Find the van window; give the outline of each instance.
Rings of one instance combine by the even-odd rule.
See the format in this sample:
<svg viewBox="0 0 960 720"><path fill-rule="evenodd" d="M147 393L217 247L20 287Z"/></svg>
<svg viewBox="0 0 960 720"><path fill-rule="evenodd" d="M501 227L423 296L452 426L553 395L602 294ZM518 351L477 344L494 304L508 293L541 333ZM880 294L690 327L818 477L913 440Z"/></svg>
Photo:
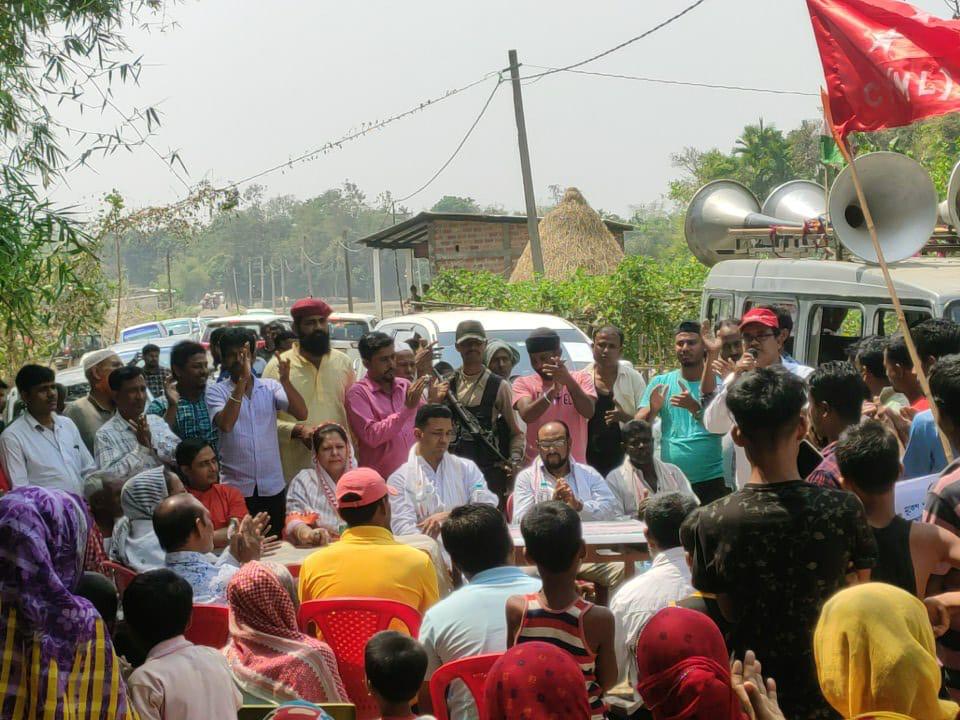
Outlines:
<svg viewBox="0 0 960 720"><path fill-rule="evenodd" d="M752 297L747 299L744 303L743 310L743 315L752 308L758 306L777 306L788 311L792 320L792 326L790 336L785 343L783 350L786 355L794 356L794 336L797 330L799 315L799 310L797 302L791 298Z"/></svg>
<svg viewBox="0 0 960 720"><path fill-rule="evenodd" d="M889 336L899 332L899 324L895 309L891 308L878 308L876 315L876 333L883 336ZM908 326L912 327L916 324L932 317L930 311L925 309L909 308L904 308L904 313Z"/></svg>
<svg viewBox="0 0 960 720"><path fill-rule="evenodd" d="M727 318L733 316L733 300L731 295L712 295L708 297L706 309L706 317L712 324L718 320Z"/></svg>
<svg viewBox="0 0 960 720"><path fill-rule="evenodd" d="M848 359L847 349L863 336L864 314L860 306L819 304L812 307L809 324L810 340L809 345L810 351L808 357L816 358L816 365L831 361Z"/></svg>

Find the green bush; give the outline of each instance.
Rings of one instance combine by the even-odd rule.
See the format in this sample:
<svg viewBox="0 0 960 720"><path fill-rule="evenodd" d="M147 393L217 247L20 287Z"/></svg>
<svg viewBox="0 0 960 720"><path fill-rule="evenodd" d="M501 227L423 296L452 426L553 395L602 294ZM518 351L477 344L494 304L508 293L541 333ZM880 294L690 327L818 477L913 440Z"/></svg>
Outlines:
<svg viewBox="0 0 960 720"><path fill-rule="evenodd" d="M444 271L434 278L426 300L509 311L540 312L561 316L575 323L588 333L605 324L614 324L626 334L625 357L641 366L664 367L674 363L673 329L679 320L699 318L700 294L707 269L690 255L668 259L654 259L643 256L629 256L622 261L614 273L604 276L591 276L578 272L566 280L541 279L510 284L502 275L464 270Z"/></svg>

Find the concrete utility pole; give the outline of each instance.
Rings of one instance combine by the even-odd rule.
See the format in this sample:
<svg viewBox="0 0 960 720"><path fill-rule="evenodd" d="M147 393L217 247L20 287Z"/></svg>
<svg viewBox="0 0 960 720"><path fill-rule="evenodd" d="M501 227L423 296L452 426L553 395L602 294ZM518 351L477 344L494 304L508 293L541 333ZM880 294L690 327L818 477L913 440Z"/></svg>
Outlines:
<svg viewBox="0 0 960 720"><path fill-rule="evenodd" d="M168 297L168 308L172 310L173 308L173 294L171 278L171 260L170 256L171 254L169 246L166 252L166 269L167 273Z"/></svg>
<svg viewBox="0 0 960 720"><path fill-rule="evenodd" d="M253 286L252 263L252 258L248 258L248 307L254 307L253 298Z"/></svg>
<svg viewBox="0 0 960 720"><path fill-rule="evenodd" d="M527 216L527 223L532 262L534 273L543 275L544 271L544 266L539 234L537 211L534 194L522 99L518 60L516 49L508 52L512 85L523 183Z"/></svg>
<svg viewBox="0 0 960 720"><path fill-rule="evenodd" d="M280 259L280 269L281 291L281 308L284 309L286 308L286 302L285 279L285 268L286 262L285 257L281 256Z"/></svg>
<svg viewBox="0 0 960 720"><path fill-rule="evenodd" d="M239 313L240 305L240 298L239 293L236 266L234 265L232 269L234 291L235 295L235 303L237 312Z"/></svg>
<svg viewBox="0 0 960 720"><path fill-rule="evenodd" d="M344 257L346 285L346 292L348 304L348 311L352 313L354 309L352 293L350 256L349 248L347 244L347 229L342 232L342 246Z"/></svg>
<svg viewBox="0 0 960 720"><path fill-rule="evenodd" d="M275 269L271 261L270 270L271 292L271 309L275 314L276 310L276 304L275 281Z"/></svg>

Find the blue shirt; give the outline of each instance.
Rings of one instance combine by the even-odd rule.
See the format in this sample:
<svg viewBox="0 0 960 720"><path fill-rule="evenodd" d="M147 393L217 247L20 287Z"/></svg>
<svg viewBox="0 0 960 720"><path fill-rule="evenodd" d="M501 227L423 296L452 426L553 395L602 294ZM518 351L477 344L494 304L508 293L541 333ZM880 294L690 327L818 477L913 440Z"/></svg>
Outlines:
<svg viewBox="0 0 960 720"><path fill-rule="evenodd" d="M708 432L697 418L688 410L670 405L670 398L685 391L680 382L688 388L693 398L702 404L699 380L683 380L680 369L653 377L648 383L640 404L641 408L649 408L651 391L660 384L667 387L663 406L659 414L662 423L661 460L679 466L691 484L722 477L724 473L722 457L722 436Z"/></svg>
<svg viewBox="0 0 960 720"><path fill-rule="evenodd" d="M421 626L419 639L426 649L428 658L427 679L442 665L453 660L484 653L501 652L506 649L506 632L505 603L510 596L538 592L542 582L513 566L501 566L477 573L469 582L427 610ZM450 717L467 720L478 717L471 696L462 683L456 682L451 690L449 701Z"/></svg>
<svg viewBox="0 0 960 720"><path fill-rule="evenodd" d="M914 418L911 424L908 442L902 462L904 467L903 479L909 479L941 472L948 464L931 410L926 410L918 413Z"/></svg>
<svg viewBox="0 0 960 720"><path fill-rule="evenodd" d="M278 411L288 411L288 399L280 383L271 379L259 379L254 376L251 396L243 396L238 418L231 432L220 432L220 460L222 481L239 489L245 497L253 497L255 488L260 497L272 497L282 492L286 486L282 469L276 425ZM206 402L210 418L214 420L227 405L236 384L229 378L223 381L207 387Z"/></svg>

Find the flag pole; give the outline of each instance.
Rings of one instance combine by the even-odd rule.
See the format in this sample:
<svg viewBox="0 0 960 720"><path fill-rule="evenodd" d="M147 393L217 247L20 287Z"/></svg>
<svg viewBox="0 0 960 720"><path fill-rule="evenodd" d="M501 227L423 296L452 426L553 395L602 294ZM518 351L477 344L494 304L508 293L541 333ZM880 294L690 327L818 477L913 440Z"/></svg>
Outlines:
<svg viewBox="0 0 960 720"><path fill-rule="evenodd" d="M883 277L889 293L914 370L931 410L948 464L954 460L951 444L940 428L939 419L939 411L931 392L927 376L922 366L921 360L911 334L883 252L869 207L860 180L857 168L845 138L839 135L834 124L826 92L821 87L821 94L824 111L830 130L851 171L851 176Z"/></svg>

